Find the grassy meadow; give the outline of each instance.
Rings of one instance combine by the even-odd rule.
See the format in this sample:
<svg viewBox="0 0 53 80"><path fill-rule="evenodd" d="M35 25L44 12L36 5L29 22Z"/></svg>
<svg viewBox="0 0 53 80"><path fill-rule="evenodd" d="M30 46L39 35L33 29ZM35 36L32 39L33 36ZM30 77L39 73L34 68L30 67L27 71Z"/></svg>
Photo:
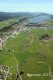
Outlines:
<svg viewBox="0 0 53 80"><path fill-rule="evenodd" d="M45 29L47 30L41 29L43 30L39 29L30 29L30 31L22 31L14 38L9 38L9 39L6 43L6 45L2 51L0 51L0 64L11 66L14 66L14 68L11 69L11 71L13 74L11 79L9 80L15 80L16 76L16 71L17 73L15 66L16 68L16 66L18 63L20 67L24 72L23 76L22 74L22 79L25 80L48 80L51 78L48 76L43 76L43 74L48 73L49 73L49 67L51 69L52 75L53 73L53 42L52 38L48 40L44 41L40 41L39 38L40 37L42 36L40 35L47 34L52 37L53 35L53 30ZM30 77L26 75L29 74L41 74L41 76L37 76L39 77L35 76ZM39 61L44 62L46 62L44 63L38 63ZM46 63L48 64L48 66L45 64ZM33 40L32 38L33 35ZM32 39L32 43L31 41ZM9 50L10 48L10 52ZM17 59L17 63L16 61Z"/></svg>

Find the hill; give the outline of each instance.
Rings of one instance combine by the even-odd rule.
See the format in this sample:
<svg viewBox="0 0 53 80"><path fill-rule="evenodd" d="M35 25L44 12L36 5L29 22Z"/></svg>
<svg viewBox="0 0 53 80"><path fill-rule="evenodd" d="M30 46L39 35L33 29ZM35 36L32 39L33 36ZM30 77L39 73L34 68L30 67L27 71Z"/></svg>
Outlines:
<svg viewBox="0 0 53 80"><path fill-rule="evenodd" d="M13 18L18 16L19 17L24 17L25 16L30 18L28 19L32 18L30 17L35 18L35 16L37 20L39 17L41 21L42 18L43 20L50 19L52 18L53 20L52 15L53 17L53 15L48 14L44 13L32 13L26 12L22 12L10 13L4 12L0 12L0 21L7 20L5 19Z"/></svg>

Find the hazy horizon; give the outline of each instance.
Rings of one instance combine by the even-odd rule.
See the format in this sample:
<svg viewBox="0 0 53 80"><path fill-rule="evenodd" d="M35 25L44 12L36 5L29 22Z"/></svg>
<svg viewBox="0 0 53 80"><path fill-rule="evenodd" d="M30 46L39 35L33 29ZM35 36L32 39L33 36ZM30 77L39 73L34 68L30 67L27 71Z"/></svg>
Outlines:
<svg viewBox="0 0 53 80"><path fill-rule="evenodd" d="M0 12L32 12L30 13L35 12L39 12L44 13L53 14L53 0L36 0L38 1L34 0L24 0L26 1L22 0L14 0L16 1L12 0L0 0Z"/></svg>

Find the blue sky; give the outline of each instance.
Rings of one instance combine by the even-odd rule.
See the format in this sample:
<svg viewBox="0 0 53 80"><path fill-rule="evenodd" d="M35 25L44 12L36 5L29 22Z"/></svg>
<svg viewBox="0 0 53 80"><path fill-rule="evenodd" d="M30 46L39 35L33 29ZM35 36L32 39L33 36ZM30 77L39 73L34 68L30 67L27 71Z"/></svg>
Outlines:
<svg viewBox="0 0 53 80"><path fill-rule="evenodd" d="M53 14L53 0L0 0L0 12L43 12Z"/></svg>

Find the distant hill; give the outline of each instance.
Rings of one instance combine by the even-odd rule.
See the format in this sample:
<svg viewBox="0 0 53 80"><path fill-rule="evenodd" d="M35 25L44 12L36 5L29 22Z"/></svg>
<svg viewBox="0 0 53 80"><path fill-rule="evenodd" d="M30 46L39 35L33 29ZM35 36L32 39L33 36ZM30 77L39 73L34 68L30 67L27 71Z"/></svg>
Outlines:
<svg viewBox="0 0 53 80"><path fill-rule="evenodd" d="M42 20L53 19L53 15L48 14L44 13L35 13L23 12L11 13L4 12L0 12L0 21L7 20L5 19L13 18L18 16L19 17L25 17L23 16L29 17L29 19L33 22L32 20L37 21L41 20L40 21ZM31 17L32 17L32 18L31 19ZM34 18L35 18L35 19L34 20ZM29 20L29 22L30 22L30 21Z"/></svg>
<svg viewBox="0 0 53 80"><path fill-rule="evenodd" d="M1 21L11 18L17 17L30 16L31 15L32 17L31 13L24 12L12 13L0 12L0 21Z"/></svg>
<svg viewBox="0 0 53 80"><path fill-rule="evenodd" d="M13 13L10 13L0 12L0 21L1 21L11 18L18 16L17 15Z"/></svg>

